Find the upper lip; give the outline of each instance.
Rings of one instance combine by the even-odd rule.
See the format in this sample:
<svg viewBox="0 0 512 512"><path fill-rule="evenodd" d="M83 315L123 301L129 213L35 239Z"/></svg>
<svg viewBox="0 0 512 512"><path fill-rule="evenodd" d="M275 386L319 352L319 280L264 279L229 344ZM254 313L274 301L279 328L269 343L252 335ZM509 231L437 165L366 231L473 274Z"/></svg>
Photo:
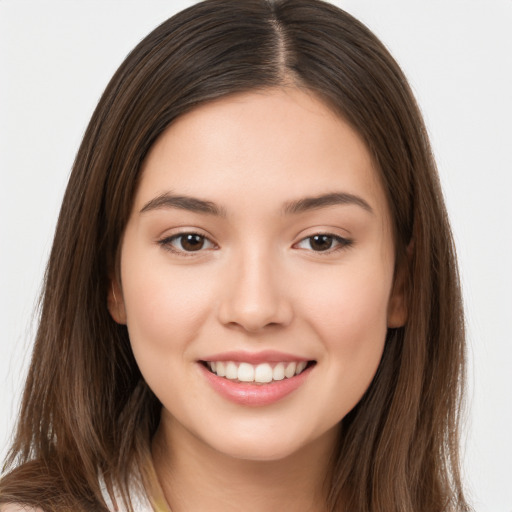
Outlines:
<svg viewBox="0 0 512 512"><path fill-rule="evenodd" d="M310 361L311 359L284 352L269 350L256 352L240 351L232 351L219 353L207 356L201 360L203 361L222 361L245 362L252 364L269 363Z"/></svg>

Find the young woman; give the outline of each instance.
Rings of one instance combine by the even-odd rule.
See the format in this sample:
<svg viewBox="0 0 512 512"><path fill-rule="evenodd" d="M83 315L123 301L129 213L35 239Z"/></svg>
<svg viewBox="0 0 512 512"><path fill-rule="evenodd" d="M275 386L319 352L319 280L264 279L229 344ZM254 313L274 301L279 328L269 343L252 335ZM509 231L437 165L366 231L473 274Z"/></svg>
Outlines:
<svg viewBox="0 0 512 512"><path fill-rule="evenodd" d="M62 206L47 273L41 319L15 437L0 485L0 503L4 512L23 505L45 511L94 510L250 511L271 510L363 512L468 510L460 482L458 452L458 414L464 376L464 339L461 300L451 234L425 129L405 77L383 46L364 26L339 9L318 0L206 0L178 14L150 33L130 54L111 80L92 118L80 148Z"/></svg>

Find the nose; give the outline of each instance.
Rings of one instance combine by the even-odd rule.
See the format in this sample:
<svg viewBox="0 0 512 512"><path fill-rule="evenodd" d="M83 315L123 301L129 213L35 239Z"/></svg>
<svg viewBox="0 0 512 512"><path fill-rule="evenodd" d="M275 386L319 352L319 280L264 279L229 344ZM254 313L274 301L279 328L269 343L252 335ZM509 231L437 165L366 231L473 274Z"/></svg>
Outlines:
<svg viewBox="0 0 512 512"><path fill-rule="evenodd" d="M286 279L272 258L266 253L255 251L230 263L226 278L223 282L223 289L218 313L220 322L226 326L238 327L248 332L255 333L270 327L283 327L289 325L293 317L293 311L292 304L287 292Z"/></svg>

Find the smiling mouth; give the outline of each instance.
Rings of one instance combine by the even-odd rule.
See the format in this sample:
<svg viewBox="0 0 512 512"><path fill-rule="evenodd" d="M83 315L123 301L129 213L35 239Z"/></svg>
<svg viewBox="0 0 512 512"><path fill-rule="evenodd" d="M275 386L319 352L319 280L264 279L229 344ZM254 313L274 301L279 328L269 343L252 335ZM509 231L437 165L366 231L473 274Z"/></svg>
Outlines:
<svg viewBox="0 0 512 512"><path fill-rule="evenodd" d="M224 361L200 361L211 373L234 382L261 384L266 384L292 378L299 375L307 369L316 364L316 361L284 362L280 362L252 364L246 362Z"/></svg>

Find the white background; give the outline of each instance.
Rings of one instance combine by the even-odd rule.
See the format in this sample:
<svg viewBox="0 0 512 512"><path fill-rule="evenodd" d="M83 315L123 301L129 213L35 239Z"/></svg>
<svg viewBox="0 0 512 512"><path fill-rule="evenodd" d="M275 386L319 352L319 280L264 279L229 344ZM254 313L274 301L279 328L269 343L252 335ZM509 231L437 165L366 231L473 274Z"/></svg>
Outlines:
<svg viewBox="0 0 512 512"><path fill-rule="evenodd" d="M386 44L407 74L423 110L436 155L458 248L466 306L469 343L469 411L463 444L465 454L465 480L471 501L478 512L512 512L512 219L512 0L348 0L333 2L365 22ZM124 0L0 0L0 456L5 454L28 361L33 331L31 320L67 176L90 115L110 77L131 48L156 25L192 1Z"/></svg>

